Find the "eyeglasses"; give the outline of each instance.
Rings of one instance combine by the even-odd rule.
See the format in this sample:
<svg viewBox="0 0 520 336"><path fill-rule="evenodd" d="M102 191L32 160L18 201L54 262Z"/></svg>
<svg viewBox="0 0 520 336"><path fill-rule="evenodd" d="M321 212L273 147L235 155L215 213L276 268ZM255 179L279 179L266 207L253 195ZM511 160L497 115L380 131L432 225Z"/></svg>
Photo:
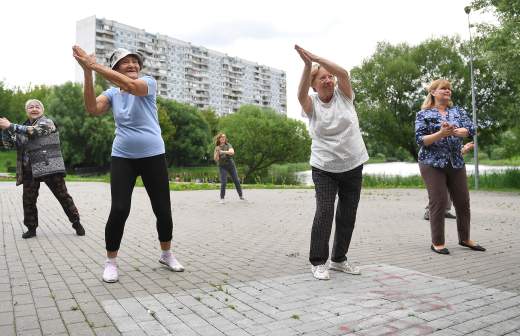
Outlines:
<svg viewBox="0 0 520 336"><path fill-rule="evenodd" d="M325 83L328 79L328 81L332 81L334 80L334 76L332 75L329 75L322 77L318 79L320 82L321 83Z"/></svg>

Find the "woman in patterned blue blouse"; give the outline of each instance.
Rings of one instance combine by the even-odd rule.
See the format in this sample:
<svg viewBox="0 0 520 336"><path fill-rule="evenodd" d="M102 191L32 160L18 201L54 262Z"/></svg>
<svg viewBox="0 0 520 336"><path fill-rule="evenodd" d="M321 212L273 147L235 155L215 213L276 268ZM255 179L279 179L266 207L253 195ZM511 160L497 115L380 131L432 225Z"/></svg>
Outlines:
<svg viewBox="0 0 520 336"><path fill-rule="evenodd" d="M431 249L436 253L449 254L449 250L445 247L444 228L444 217L448 191L451 197L456 211L459 245L478 251L485 251L485 249L470 238L470 206L465 165L461 151L463 143L463 138L474 135L476 131L474 126L464 110L460 107L454 106L451 100L451 83L444 79L439 79L432 82L428 89L428 94L422 105L422 109L416 114L415 129L416 142L420 146L418 162L421 174L428 190L432 241Z"/></svg>

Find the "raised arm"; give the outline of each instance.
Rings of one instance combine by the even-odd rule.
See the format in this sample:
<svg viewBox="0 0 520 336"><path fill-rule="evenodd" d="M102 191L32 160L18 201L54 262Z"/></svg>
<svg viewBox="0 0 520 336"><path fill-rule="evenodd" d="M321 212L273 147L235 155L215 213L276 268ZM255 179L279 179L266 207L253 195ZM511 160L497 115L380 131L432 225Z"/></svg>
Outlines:
<svg viewBox="0 0 520 336"><path fill-rule="evenodd" d="M106 79L114 84L124 91L132 94L136 96L144 96L148 95L148 85L144 80L138 79L133 79L127 76L109 68L96 62L95 55L89 55L82 49L78 46L73 46L73 55L76 59L83 69L87 68L101 75Z"/></svg>
<svg viewBox="0 0 520 336"><path fill-rule="evenodd" d="M48 135L56 131L56 127L53 121L47 118L40 118L35 124L30 126L11 123L8 119L4 118L0 118L0 129L4 129L14 134L22 134L36 136L43 136Z"/></svg>
<svg viewBox="0 0 520 336"><path fill-rule="evenodd" d="M16 135L11 128L11 124L7 118L1 117L0 118L0 133L3 147L7 149L10 149L16 146Z"/></svg>
<svg viewBox="0 0 520 336"><path fill-rule="evenodd" d="M94 55L87 55L80 47L74 46L73 49L73 55L79 64L82 68L84 73L84 101L85 107L88 113L95 116L103 114L107 112L110 107L109 99L105 96L101 95L96 98L95 93L93 79L93 75L92 68L88 65L91 64L96 63Z"/></svg>
<svg viewBox="0 0 520 336"><path fill-rule="evenodd" d="M220 158L220 150L219 146L216 146L214 152L214 161L218 162Z"/></svg>
<svg viewBox="0 0 520 336"><path fill-rule="evenodd" d="M304 67L302 75L300 81L298 89L298 99L303 110L309 117L312 112L312 101L308 93L310 86L311 72L312 62L310 58L308 57L303 49L297 45L294 46L296 50L304 62Z"/></svg>
<svg viewBox="0 0 520 336"><path fill-rule="evenodd" d="M344 95L350 99L354 98L353 97L353 92L349 75L347 70L343 68L335 63L327 59L318 56L296 45L300 49L299 53L300 52L304 54L311 61L319 64L324 67L327 71L334 75L338 80L338 86L340 90Z"/></svg>

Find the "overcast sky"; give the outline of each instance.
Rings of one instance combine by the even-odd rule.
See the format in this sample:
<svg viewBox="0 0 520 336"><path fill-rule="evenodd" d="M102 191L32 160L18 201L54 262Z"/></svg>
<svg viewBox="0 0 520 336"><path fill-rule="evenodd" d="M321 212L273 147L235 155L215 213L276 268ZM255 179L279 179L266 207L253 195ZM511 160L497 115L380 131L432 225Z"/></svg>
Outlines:
<svg viewBox="0 0 520 336"><path fill-rule="evenodd" d="M371 56L378 41L415 44L432 37L459 35L463 40L468 38L467 17L463 8L469 4L470 0L398 0L388 1L365 0L361 1L341 0L316 1L300 0L292 2L279 0L245 1L211 0L171 1L148 0L144 1L112 1L108 0L70 1L15 0L3 2L0 14L1 49L0 56L0 80L9 87L20 86L24 88L31 84L60 84L74 79L74 61L70 47L75 43L76 21L94 15L140 28L152 33L159 33L286 71L287 77L288 115L298 118L300 110L296 97L296 91L303 64L294 49L296 43L316 54L332 60L348 69L361 64L363 60ZM480 21L487 19L481 15L474 15L471 20Z"/></svg>

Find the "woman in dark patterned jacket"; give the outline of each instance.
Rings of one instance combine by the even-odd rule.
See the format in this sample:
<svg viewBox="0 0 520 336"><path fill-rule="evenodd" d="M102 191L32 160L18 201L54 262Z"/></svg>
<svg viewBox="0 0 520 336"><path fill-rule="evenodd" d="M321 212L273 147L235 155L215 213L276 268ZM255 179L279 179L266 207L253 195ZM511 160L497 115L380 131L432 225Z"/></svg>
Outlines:
<svg viewBox="0 0 520 336"><path fill-rule="evenodd" d="M64 178L65 174L65 168L61 152L58 132L52 120L44 116L44 106L39 100L31 99L25 103L25 108L28 118L22 125L11 123L7 118L0 118L0 128L4 131L3 142L5 147L17 147L17 164L16 171L17 185L23 184L23 196L24 224L28 229L21 237L25 239L36 236L36 229L38 225L38 213L36 205L40 186L40 182L45 182L60 203L69 219L78 236L86 235L84 229L80 223L79 213L66 187Z"/></svg>
<svg viewBox="0 0 520 336"><path fill-rule="evenodd" d="M463 109L452 104L451 97L451 83L444 79L439 79L432 82L428 89L428 94L422 105L422 110L416 114L415 129L416 142L420 147L418 160L420 171L428 191L432 241L431 250L440 254L450 254L445 245L444 229L445 223L444 217L448 191L455 207L459 245L478 251L485 251L485 249L470 238L470 203L465 164L462 153L463 138L473 136L476 131L473 124Z"/></svg>

